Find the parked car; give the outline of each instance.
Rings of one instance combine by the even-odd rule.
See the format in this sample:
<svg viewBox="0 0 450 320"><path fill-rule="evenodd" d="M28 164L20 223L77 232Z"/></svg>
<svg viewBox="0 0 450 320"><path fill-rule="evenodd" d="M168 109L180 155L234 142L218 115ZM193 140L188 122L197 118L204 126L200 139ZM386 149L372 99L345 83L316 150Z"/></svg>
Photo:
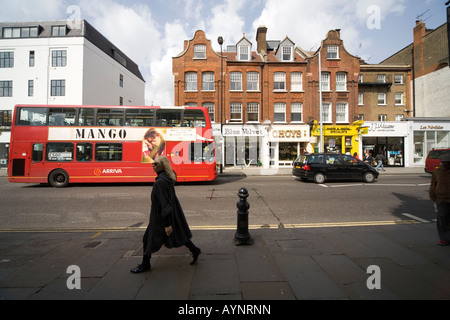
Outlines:
<svg viewBox="0 0 450 320"><path fill-rule="evenodd" d="M328 180L361 180L367 183L372 183L378 178L379 172L375 170L375 168L365 163L360 160L349 155L333 153L314 153L299 156L293 163L293 175L300 177L303 181L312 180L317 183L323 183Z"/></svg>
<svg viewBox="0 0 450 320"><path fill-rule="evenodd" d="M450 153L450 148L445 148L441 149L434 149L429 152L426 159L425 164L425 172L430 173L432 173L440 164L441 166L441 162L439 159L441 156L447 153Z"/></svg>

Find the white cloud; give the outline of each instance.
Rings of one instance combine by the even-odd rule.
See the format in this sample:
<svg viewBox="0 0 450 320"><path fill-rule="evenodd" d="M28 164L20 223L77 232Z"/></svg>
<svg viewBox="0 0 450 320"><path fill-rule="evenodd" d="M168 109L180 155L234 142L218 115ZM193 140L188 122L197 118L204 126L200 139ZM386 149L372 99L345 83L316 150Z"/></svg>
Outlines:
<svg viewBox="0 0 450 320"><path fill-rule="evenodd" d="M66 19L66 8L69 6L65 0L42 0L38 1L34 0L17 0L13 1L1 1L0 4L1 9L0 12L0 21L8 22L27 21L51 20Z"/></svg>

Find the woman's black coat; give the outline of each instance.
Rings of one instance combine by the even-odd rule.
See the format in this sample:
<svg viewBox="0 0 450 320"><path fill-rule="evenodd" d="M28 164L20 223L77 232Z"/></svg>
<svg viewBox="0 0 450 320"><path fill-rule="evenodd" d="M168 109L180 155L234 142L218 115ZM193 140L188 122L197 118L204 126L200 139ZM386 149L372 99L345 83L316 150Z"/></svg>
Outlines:
<svg viewBox="0 0 450 320"><path fill-rule="evenodd" d="M168 248L179 247L185 245L192 237L190 229L179 201L176 195L173 181L164 170L163 172L159 173L154 183L151 195L151 202L150 221L143 239L144 248L144 253L150 255L160 249L163 244ZM173 231L171 235L167 236L165 230L166 226L172 226Z"/></svg>

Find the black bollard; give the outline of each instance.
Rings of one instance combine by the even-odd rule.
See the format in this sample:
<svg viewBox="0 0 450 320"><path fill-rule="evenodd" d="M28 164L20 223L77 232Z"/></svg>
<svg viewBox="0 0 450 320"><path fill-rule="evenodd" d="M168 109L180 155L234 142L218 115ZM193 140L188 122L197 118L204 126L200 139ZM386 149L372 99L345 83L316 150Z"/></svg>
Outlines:
<svg viewBox="0 0 450 320"><path fill-rule="evenodd" d="M242 186L238 193L240 200L237 204L237 230L235 234L235 245L250 245L252 241L250 235L248 231L248 210L250 206L247 200L248 196L248 190Z"/></svg>

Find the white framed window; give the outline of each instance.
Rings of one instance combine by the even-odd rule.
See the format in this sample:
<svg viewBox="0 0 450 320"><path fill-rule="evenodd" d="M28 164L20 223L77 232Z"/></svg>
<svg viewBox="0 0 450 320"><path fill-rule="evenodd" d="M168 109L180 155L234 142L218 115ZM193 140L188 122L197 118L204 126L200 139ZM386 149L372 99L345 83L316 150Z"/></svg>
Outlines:
<svg viewBox="0 0 450 320"><path fill-rule="evenodd" d="M303 91L302 82L302 72L292 72L291 75L291 91Z"/></svg>
<svg viewBox="0 0 450 320"><path fill-rule="evenodd" d="M378 105L386 105L386 93L378 93Z"/></svg>
<svg viewBox="0 0 450 320"><path fill-rule="evenodd" d="M259 73L257 72L248 72L247 75L247 91L259 91Z"/></svg>
<svg viewBox="0 0 450 320"><path fill-rule="evenodd" d="M234 102L230 103L230 122L242 122L242 103L237 102Z"/></svg>
<svg viewBox="0 0 450 320"><path fill-rule="evenodd" d="M214 83L214 73L212 72L203 72L202 75L202 90L205 91L213 91L215 90Z"/></svg>
<svg viewBox="0 0 450 320"><path fill-rule="evenodd" d="M214 103L208 102L206 102L202 104L202 106L207 108L209 116L211 123L214 123L215 121L215 107Z"/></svg>
<svg viewBox="0 0 450 320"><path fill-rule="evenodd" d="M282 49L282 61L293 61L292 54L292 49L294 49L290 46L283 46Z"/></svg>
<svg viewBox="0 0 450 320"><path fill-rule="evenodd" d="M387 121L387 115L385 114L379 114L378 117L378 121Z"/></svg>
<svg viewBox="0 0 450 320"><path fill-rule="evenodd" d="M275 103L274 106L274 122L286 122L286 104L284 103Z"/></svg>
<svg viewBox="0 0 450 320"><path fill-rule="evenodd" d="M327 48L327 59L339 59L339 49L337 45L328 45Z"/></svg>
<svg viewBox="0 0 450 320"><path fill-rule="evenodd" d="M403 105L403 93L395 93L395 105Z"/></svg>
<svg viewBox="0 0 450 320"><path fill-rule="evenodd" d="M404 117L404 115L402 114L398 114L396 115L395 116L395 121L401 121Z"/></svg>
<svg viewBox="0 0 450 320"><path fill-rule="evenodd" d="M291 106L291 122L302 122L303 120L303 107L302 103L292 103Z"/></svg>
<svg viewBox="0 0 450 320"><path fill-rule="evenodd" d="M185 91L197 91L197 73L195 72L186 72L185 75Z"/></svg>
<svg viewBox="0 0 450 320"><path fill-rule="evenodd" d="M331 103L325 102L327 103L322 103L322 110L323 122L330 123L332 122L332 118Z"/></svg>
<svg viewBox="0 0 450 320"><path fill-rule="evenodd" d="M403 75L401 74L395 74L394 78L394 82L396 85L403 84L404 84L403 79Z"/></svg>
<svg viewBox="0 0 450 320"><path fill-rule="evenodd" d="M386 75L384 74L378 74L377 77L377 82L380 83L386 83Z"/></svg>
<svg viewBox="0 0 450 320"><path fill-rule="evenodd" d="M248 103L247 106L247 122L259 122L259 104L257 103Z"/></svg>
<svg viewBox="0 0 450 320"><path fill-rule="evenodd" d="M336 106L336 122L339 123L348 123L348 103L337 103Z"/></svg>
<svg viewBox="0 0 450 320"><path fill-rule="evenodd" d="M65 67L67 64L67 51L65 50L53 50L52 53L52 67Z"/></svg>
<svg viewBox="0 0 450 320"><path fill-rule="evenodd" d="M196 44L198 45L194 45L194 59L206 59L206 45L202 44Z"/></svg>
<svg viewBox="0 0 450 320"><path fill-rule="evenodd" d="M286 73L282 72L275 72L274 75L274 91L285 91L286 89Z"/></svg>
<svg viewBox="0 0 450 320"><path fill-rule="evenodd" d="M231 72L230 75L230 91L242 91L242 73L240 72Z"/></svg>
<svg viewBox="0 0 450 320"><path fill-rule="evenodd" d="M358 83L363 83L364 82L364 78L363 74L359 74L358 77Z"/></svg>
<svg viewBox="0 0 450 320"><path fill-rule="evenodd" d="M321 75L321 79L322 91L330 91L330 73L326 72L322 72Z"/></svg>
<svg viewBox="0 0 450 320"><path fill-rule="evenodd" d="M239 54L239 61L250 61L250 46L242 45L240 46L238 46Z"/></svg>
<svg viewBox="0 0 450 320"><path fill-rule="evenodd" d="M346 91L347 89L346 85L347 83L347 74L343 72L339 72L337 73L336 74L336 91Z"/></svg>
<svg viewBox="0 0 450 320"><path fill-rule="evenodd" d="M358 93L358 105L364 105L364 94L362 93Z"/></svg>

